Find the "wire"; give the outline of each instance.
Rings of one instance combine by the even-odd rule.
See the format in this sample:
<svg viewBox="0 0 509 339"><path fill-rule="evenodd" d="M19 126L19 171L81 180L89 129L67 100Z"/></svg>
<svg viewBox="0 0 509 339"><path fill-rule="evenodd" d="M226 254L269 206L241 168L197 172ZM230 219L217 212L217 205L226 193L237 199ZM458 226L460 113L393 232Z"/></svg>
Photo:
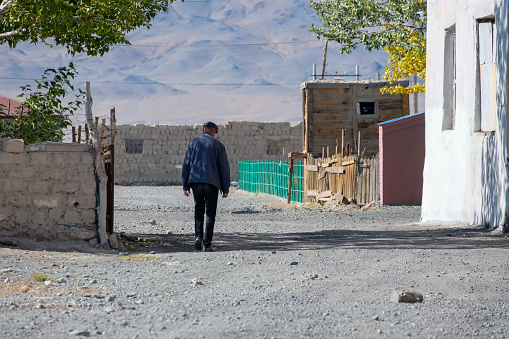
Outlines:
<svg viewBox="0 0 509 339"><path fill-rule="evenodd" d="M221 83L217 84L211 83L174 83L152 82L137 82L115 81L93 81L94 83L111 84L136 85L155 85L178 86L300 86L302 83L296 84L288 84L266 83L262 83L258 84L254 83ZM18 80L35 81L35 79L23 78L0 77L0 79L14 80ZM82 83L82 81L77 80L73 80L70 82L77 83Z"/></svg>
<svg viewBox="0 0 509 339"><path fill-rule="evenodd" d="M225 44L203 45L199 45L195 46L187 45L178 46L170 45L144 45L132 44L128 45L124 44L111 46L111 48L116 47L131 47L129 46L138 47L142 47L159 48L164 47L187 48L196 48L219 47L238 47L257 46L278 45L289 44L293 44L313 42L317 42L317 38L312 40L303 40L295 41L279 42L257 43L233 44Z"/></svg>

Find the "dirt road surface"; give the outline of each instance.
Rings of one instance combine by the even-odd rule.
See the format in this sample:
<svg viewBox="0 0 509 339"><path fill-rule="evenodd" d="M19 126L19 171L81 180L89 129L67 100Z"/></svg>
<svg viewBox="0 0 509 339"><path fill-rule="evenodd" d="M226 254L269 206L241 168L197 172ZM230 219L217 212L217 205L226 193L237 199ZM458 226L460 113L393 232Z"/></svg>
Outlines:
<svg viewBox="0 0 509 339"><path fill-rule="evenodd" d="M509 338L509 295L507 291L509 279L509 240L506 236L482 227L455 223L444 224L420 223L420 208L415 206L380 207L363 211L356 207L285 204L283 200L266 195L235 191L220 201L212 253L195 252L193 248L193 197L185 197L179 187L116 187L115 231L121 233L128 247L126 252L98 249L82 243L63 244L39 243L23 239L2 239L17 242L17 246L0 245L0 338L65 338L82 337L105 338L401 338L405 337L428 338ZM405 289L423 295L423 302L398 302L397 295Z"/></svg>

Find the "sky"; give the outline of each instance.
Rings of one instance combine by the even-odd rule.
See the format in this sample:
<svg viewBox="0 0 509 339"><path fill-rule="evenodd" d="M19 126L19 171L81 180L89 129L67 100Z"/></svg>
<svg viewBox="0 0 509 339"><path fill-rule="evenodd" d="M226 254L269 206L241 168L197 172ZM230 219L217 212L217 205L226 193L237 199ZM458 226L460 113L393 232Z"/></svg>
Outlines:
<svg viewBox="0 0 509 339"><path fill-rule="evenodd" d="M312 79L313 67L315 63L317 73L321 74L325 44L308 32L310 25L318 21L313 11L307 8L309 2L298 0L273 0L269 2L254 0L210 0L170 4L170 12L157 15L150 30L142 28L128 35L132 46L114 46L104 57L69 56L64 48L22 43L12 50L7 45L0 45L0 94L15 98L20 92L19 87L40 78L46 68L65 66L72 61L79 73L73 84L84 89L86 80L91 83L94 115L107 118L112 107L116 110L117 124L149 124L192 125L211 120L221 125L229 121L288 122L294 125L302 121L301 84ZM375 79L378 72L384 72L387 56L384 51L368 52L361 48L350 55L338 55L338 44L329 43L327 57L326 74L344 77L355 73L355 66L359 64L361 79ZM79 112L74 119L79 123L85 122L84 112Z"/></svg>

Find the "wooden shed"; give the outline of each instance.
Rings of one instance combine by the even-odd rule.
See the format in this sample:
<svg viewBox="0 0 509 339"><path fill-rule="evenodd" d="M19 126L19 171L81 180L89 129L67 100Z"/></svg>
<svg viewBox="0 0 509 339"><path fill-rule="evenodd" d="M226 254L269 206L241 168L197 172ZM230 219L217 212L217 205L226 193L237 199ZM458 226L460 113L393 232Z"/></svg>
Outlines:
<svg viewBox="0 0 509 339"><path fill-rule="evenodd" d="M357 153L357 145L360 133L361 144L360 149L364 155L377 155L379 146L378 123L404 116L409 114L409 95L395 94L381 94L380 88L386 86L394 86L399 85L408 86L408 81L403 81L392 83L374 80L364 81L324 80L314 80L302 84L304 135L303 151L314 156L326 156L341 152L343 148L349 147L350 151Z"/></svg>

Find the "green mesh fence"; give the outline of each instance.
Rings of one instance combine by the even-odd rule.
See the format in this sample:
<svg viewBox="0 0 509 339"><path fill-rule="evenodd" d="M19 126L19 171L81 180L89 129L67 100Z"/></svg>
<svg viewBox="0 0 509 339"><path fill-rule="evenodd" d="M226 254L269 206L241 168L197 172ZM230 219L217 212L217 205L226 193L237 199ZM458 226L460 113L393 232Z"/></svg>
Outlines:
<svg viewBox="0 0 509 339"><path fill-rule="evenodd" d="M253 193L265 193L278 196L287 199L288 195L288 182L290 161L268 161L239 161L239 188ZM291 201L298 202L303 202L304 191L303 190L304 177L303 162L294 162L293 173L293 179L291 195Z"/></svg>

